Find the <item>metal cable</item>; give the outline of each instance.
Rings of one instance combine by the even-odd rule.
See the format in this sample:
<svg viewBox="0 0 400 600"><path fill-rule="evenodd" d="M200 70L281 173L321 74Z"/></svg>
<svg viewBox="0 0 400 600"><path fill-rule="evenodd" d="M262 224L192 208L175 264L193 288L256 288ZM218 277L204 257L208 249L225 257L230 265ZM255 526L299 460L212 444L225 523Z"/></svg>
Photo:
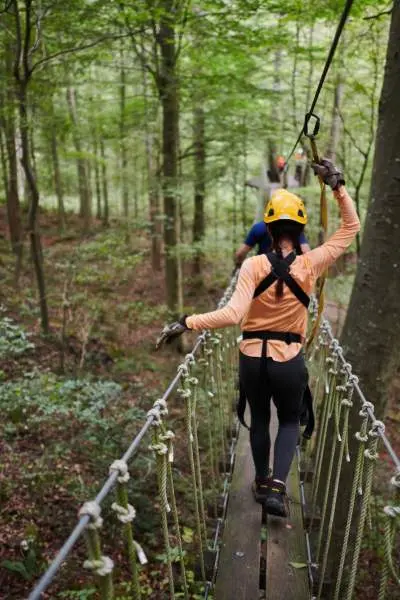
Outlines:
<svg viewBox="0 0 400 600"><path fill-rule="evenodd" d="M328 55L312 102L310 108L306 114L306 118L313 113L323 87L327 75L335 54L341 35L350 12L354 0L347 0L344 8ZM293 155L304 133L304 126L303 126L293 147L286 160L286 163L284 171L287 171L289 161Z"/></svg>

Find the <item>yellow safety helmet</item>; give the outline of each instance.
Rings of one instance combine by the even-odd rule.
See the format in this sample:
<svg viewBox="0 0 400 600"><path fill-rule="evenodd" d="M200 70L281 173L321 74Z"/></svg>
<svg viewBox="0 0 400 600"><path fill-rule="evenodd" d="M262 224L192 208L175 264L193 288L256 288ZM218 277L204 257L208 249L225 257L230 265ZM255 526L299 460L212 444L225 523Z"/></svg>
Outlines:
<svg viewBox="0 0 400 600"><path fill-rule="evenodd" d="M264 215L264 223L271 223L281 219L292 220L303 225L307 224L307 215L303 201L297 196L289 192L285 189L278 189L272 193L271 198L266 207Z"/></svg>

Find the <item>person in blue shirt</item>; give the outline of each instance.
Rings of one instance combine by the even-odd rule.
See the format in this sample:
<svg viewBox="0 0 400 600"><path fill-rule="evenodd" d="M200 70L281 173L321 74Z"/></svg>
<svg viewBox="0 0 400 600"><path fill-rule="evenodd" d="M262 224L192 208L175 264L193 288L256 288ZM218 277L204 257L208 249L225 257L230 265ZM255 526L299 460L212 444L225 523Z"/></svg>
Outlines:
<svg viewBox="0 0 400 600"><path fill-rule="evenodd" d="M240 266L252 248L257 245L257 254L264 254L272 250L272 240L268 232L267 224L263 221L254 224L251 228L244 242L237 251L235 255L235 262L236 266ZM310 247L304 233L302 233L299 238L301 251L303 254L309 251Z"/></svg>

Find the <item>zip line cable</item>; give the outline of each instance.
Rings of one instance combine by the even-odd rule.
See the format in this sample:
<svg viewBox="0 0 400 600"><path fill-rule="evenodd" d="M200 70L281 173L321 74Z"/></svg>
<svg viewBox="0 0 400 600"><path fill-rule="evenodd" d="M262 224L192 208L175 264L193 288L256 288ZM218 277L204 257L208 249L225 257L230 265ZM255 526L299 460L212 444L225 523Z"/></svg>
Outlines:
<svg viewBox="0 0 400 600"><path fill-rule="evenodd" d="M289 162L307 128L308 122L313 115L313 112L316 105L325 82L325 80L332 62L342 33L351 9L354 0L347 0L344 8L328 55L310 108L306 114L304 124L293 147L290 152L286 160L284 171L285 173L287 171ZM319 120L314 131L314 136L318 132L319 126Z"/></svg>

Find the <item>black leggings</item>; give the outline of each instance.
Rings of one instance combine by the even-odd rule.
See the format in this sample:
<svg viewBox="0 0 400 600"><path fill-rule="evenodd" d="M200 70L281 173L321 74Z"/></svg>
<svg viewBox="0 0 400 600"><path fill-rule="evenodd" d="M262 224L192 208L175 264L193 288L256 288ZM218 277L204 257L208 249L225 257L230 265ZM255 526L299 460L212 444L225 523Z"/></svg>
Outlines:
<svg viewBox="0 0 400 600"><path fill-rule="evenodd" d="M308 379L308 375L303 355L301 351L297 356L287 362L276 362L270 358L266 359L250 357L240 353L240 382L250 406L251 414L250 441L257 476L263 478L268 476L270 445L269 425L270 421L270 402L272 397L277 410L279 425L278 433L275 443L274 454L273 477L285 482L288 475L295 451L299 435L299 421L302 405L302 400Z"/></svg>

